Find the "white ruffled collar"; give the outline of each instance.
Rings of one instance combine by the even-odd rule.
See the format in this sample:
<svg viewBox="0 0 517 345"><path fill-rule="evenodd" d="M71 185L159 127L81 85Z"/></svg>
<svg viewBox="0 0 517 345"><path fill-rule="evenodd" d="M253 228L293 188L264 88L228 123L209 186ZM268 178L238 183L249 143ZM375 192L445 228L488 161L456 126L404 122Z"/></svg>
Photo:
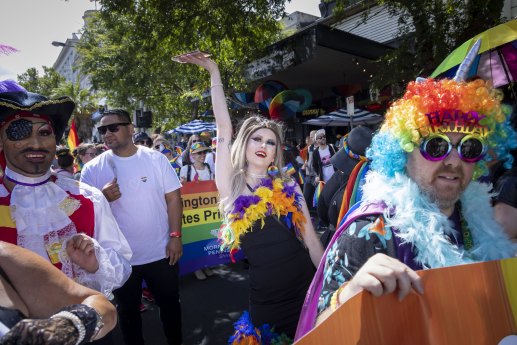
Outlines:
<svg viewBox="0 0 517 345"><path fill-rule="evenodd" d="M474 243L474 247L469 251L459 248L448 241L444 235L455 231L447 217L424 195L420 191L416 183L404 174L396 174L394 178L389 178L374 171L370 171L366 176L367 180L363 188L363 200L369 202L382 201L388 206L387 210L393 207L397 210L392 217L385 211L386 225L399 229L397 235L405 242L412 243L416 254L415 260L427 268L433 268L513 257L517 251L517 245L511 243L501 227L494 219L490 199L490 185L472 181L464 192L461 197L462 212L471 232Z"/></svg>
<svg viewBox="0 0 517 345"><path fill-rule="evenodd" d="M30 187L41 185L49 181L51 176L51 172L49 171L43 175L38 177L28 177L13 171L7 167L5 169L5 177L18 185L24 185Z"/></svg>

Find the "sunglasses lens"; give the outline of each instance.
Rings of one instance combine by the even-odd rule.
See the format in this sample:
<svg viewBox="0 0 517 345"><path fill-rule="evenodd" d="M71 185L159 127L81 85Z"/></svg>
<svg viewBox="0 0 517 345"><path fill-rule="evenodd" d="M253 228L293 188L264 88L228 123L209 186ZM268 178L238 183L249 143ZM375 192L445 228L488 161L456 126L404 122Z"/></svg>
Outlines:
<svg viewBox="0 0 517 345"><path fill-rule="evenodd" d="M105 135L108 130L112 133L118 132L120 124L121 125L127 125L124 123L115 123L113 124L106 125L104 126L100 126L98 127L98 131L101 135Z"/></svg>
<svg viewBox="0 0 517 345"><path fill-rule="evenodd" d="M107 125L107 129L111 132L113 133L118 132L119 128L119 124L109 124L111 125Z"/></svg>
<svg viewBox="0 0 517 345"><path fill-rule="evenodd" d="M467 162L476 162L483 158L485 150L484 149L484 145L482 141L476 138L471 137L465 140L461 143L459 152L462 159Z"/></svg>
<svg viewBox="0 0 517 345"><path fill-rule="evenodd" d="M429 160L435 161L440 160L447 155L450 149L450 145L448 141L441 137L434 137L423 142L423 150L421 150L425 158Z"/></svg>
<svg viewBox="0 0 517 345"><path fill-rule="evenodd" d="M14 121L10 123L6 130L6 134L8 139L12 141L17 141L25 139L31 136L32 130L33 125L31 121L23 119L19 119Z"/></svg>

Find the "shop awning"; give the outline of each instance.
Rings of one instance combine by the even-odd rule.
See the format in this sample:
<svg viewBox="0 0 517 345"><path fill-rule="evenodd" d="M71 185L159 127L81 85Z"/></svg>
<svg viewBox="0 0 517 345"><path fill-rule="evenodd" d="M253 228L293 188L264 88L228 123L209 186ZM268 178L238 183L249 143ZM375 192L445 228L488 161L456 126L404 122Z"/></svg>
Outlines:
<svg viewBox="0 0 517 345"><path fill-rule="evenodd" d="M332 94L331 87L346 84L360 84L364 87L368 87L368 80L376 71L371 63L388 52L392 48L386 45L330 27L321 23L315 23L292 35L270 46L267 55L249 64L245 72L246 79L257 84L270 79L278 80L286 84L290 89L303 88L308 89L317 100Z"/></svg>

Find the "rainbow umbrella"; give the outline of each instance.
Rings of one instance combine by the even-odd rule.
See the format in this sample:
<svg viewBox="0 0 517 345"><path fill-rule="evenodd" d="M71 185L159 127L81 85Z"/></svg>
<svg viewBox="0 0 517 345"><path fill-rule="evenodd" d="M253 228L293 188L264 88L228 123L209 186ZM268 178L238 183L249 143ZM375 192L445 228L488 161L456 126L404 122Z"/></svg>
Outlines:
<svg viewBox="0 0 517 345"><path fill-rule="evenodd" d="M477 40L481 38L481 46L477 55L466 77L478 76L486 80L492 80L494 87L499 87L517 80L517 19L497 26L483 32L473 37L454 50L435 70L430 77L435 78L453 78L460 64Z"/></svg>
<svg viewBox="0 0 517 345"><path fill-rule="evenodd" d="M279 81L273 80L269 80L258 86L255 92L254 98L254 102L258 104L261 111L267 112L272 99L280 92L287 89L286 85Z"/></svg>
<svg viewBox="0 0 517 345"><path fill-rule="evenodd" d="M269 113L271 118L275 120L287 120L294 117L296 113L302 111L306 109L311 105L312 101L312 96L308 90L302 89L295 90L286 90L279 93L274 97L269 105Z"/></svg>

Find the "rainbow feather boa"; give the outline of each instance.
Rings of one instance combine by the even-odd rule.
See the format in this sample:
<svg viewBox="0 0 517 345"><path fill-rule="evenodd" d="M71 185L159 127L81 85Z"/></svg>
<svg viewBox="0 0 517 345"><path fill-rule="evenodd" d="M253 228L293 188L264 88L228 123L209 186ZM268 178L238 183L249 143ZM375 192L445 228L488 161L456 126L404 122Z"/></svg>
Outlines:
<svg viewBox="0 0 517 345"><path fill-rule="evenodd" d="M222 243L222 249L229 247L232 251L238 249L240 245L240 239L242 235L250 231L252 227L257 221L261 221L261 229L265 223L264 219L266 216L273 215L283 220L288 228L293 228L297 237L301 240L301 231L306 220L303 214L301 204L303 196L296 191L296 183L290 184L283 181L279 177L273 180L269 179L262 179L251 195L241 195L235 200L232 212L227 215L225 223L222 227L219 236Z"/></svg>

